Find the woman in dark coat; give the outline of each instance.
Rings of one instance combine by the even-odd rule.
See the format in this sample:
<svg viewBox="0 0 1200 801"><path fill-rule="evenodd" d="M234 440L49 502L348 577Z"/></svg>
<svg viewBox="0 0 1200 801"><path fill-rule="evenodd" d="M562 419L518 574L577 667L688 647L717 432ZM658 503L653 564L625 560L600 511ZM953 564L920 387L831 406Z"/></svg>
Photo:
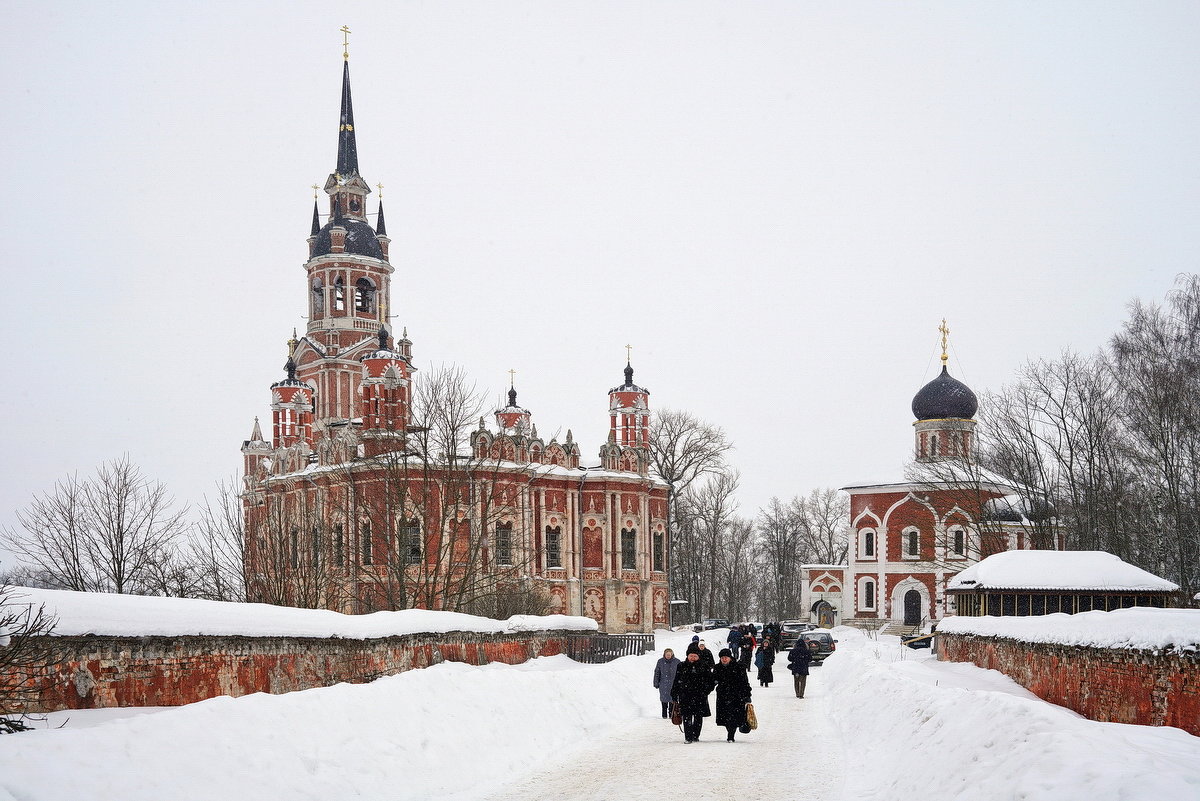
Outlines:
<svg viewBox="0 0 1200 801"><path fill-rule="evenodd" d="M758 669L758 679L761 687L768 687L773 680L773 668L776 658L776 652L774 638L767 636L764 640L755 658L755 664Z"/></svg>
<svg viewBox="0 0 1200 801"><path fill-rule="evenodd" d="M734 742L736 730L746 722L746 706L751 700L751 690L746 673L739 664L733 662L730 649L723 649L720 653L720 663L714 667L713 676L717 692L716 707L716 724L725 727L728 733L727 742Z"/></svg>
<svg viewBox="0 0 1200 801"><path fill-rule="evenodd" d="M703 723L703 717L711 716L711 709L708 702L708 696L714 687L711 667L700 660L699 652L689 652L686 660L678 666L672 686L671 699L679 703L686 743L696 742L699 738Z"/></svg>
<svg viewBox="0 0 1200 801"><path fill-rule="evenodd" d="M804 637L800 636L788 656L789 660L789 668L794 678L794 685L797 698L804 698L806 682L812 657L808 644Z"/></svg>
<svg viewBox="0 0 1200 801"><path fill-rule="evenodd" d="M736 662L742 669L747 674L750 670L756 644L753 636L748 633L743 638L740 656Z"/></svg>
<svg viewBox="0 0 1200 801"><path fill-rule="evenodd" d="M707 665L710 670L714 667L714 660L712 652L708 649L704 640L699 640L697 644L697 654L698 652L700 662ZM689 646L689 653L691 652Z"/></svg>
<svg viewBox="0 0 1200 801"><path fill-rule="evenodd" d="M653 680L653 686L659 690L660 701L662 706L662 717L665 719L670 717L669 709L671 700L671 691L677 669L681 663L674 655L673 650L668 648L664 650L663 655L656 663Z"/></svg>

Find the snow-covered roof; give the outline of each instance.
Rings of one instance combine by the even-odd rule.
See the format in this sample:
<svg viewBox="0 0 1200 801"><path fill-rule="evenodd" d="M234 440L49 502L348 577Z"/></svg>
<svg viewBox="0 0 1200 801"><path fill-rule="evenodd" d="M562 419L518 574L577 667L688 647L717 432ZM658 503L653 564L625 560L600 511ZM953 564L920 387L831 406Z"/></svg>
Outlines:
<svg viewBox="0 0 1200 801"><path fill-rule="evenodd" d="M1178 590L1178 585L1125 562L1113 554L1101 551L1061 551L1019 550L994 554L965 569L950 580L947 589L972 590L1024 589L1033 590L1095 590L1167 592Z"/></svg>
<svg viewBox="0 0 1200 801"><path fill-rule="evenodd" d="M943 619L938 626L938 633L974 634L1031 642L1060 644L1087 647L1185 651L1194 652L1200 650L1200 610L1135 607L1106 612L1094 611L1075 614L1057 613L1048 615L1015 617L977 616L953 616Z"/></svg>
<svg viewBox="0 0 1200 801"><path fill-rule="evenodd" d="M172 636L206 635L368 639L413 634L452 632L506 633L546 630L597 630L597 623L590 618L559 615L541 616L516 615L504 621L454 612L419 610L384 611L361 615L347 615L327 610L303 609L262 604L102 593L91 593L10 587L9 604L44 606L47 613L57 618L53 635Z"/></svg>

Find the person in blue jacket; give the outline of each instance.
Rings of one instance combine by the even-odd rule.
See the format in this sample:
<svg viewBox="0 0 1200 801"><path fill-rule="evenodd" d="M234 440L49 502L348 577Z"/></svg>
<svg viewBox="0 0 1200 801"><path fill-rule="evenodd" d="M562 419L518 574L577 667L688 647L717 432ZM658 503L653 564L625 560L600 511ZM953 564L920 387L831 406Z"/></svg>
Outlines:
<svg viewBox="0 0 1200 801"><path fill-rule="evenodd" d="M796 643L789 653L788 657L789 663L789 669L793 675L796 698L804 698L806 682L812 657L807 641L802 636L797 639Z"/></svg>

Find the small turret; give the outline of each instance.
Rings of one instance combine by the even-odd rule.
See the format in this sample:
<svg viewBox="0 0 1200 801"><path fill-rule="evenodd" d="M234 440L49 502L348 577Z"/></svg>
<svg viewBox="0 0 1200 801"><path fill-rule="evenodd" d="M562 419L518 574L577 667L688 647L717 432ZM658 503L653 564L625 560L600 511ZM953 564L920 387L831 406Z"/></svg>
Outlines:
<svg viewBox="0 0 1200 801"><path fill-rule="evenodd" d="M517 402L517 393L515 389L515 370L510 370L510 387L507 406L497 409L495 415L501 433L514 434L528 436L530 432L531 412L519 406Z"/></svg>

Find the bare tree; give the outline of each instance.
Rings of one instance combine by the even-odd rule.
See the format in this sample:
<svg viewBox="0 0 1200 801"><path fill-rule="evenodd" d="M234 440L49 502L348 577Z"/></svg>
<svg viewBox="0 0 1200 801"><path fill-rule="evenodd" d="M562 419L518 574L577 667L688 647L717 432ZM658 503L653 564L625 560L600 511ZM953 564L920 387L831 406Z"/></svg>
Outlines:
<svg viewBox="0 0 1200 801"><path fill-rule="evenodd" d="M846 534L846 527L849 514L849 498L834 488L813 489L804 499L796 498L792 503L799 516L803 557L805 563L825 564L829 565L842 564L846 561L848 545Z"/></svg>
<svg viewBox="0 0 1200 801"><path fill-rule="evenodd" d="M38 684L59 658L47 639L57 621L41 606L23 602L20 592L8 586L0 586L0 734L28 730L26 709L36 698Z"/></svg>
<svg viewBox="0 0 1200 801"><path fill-rule="evenodd" d="M155 561L172 552L183 527L183 511L173 509L174 503L163 484L149 480L125 457L100 465L94 477L84 482L73 476L59 482L53 491L36 497L30 506L16 513L23 531L4 531L6 546L27 560L56 585L64 589L126 593L145 592Z"/></svg>
<svg viewBox="0 0 1200 801"><path fill-rule="evenodd" d="M698 588L691 586L682 566L690 561L688 555L678 555L678 546L690 540L689 532L680 532L677 520L681 496L698 479L718 473L724 465L727 452L733 447L726 433L718 426L704 422L685 411L664 409L654 411L651 426L650 456L653 469L668 485L667 527L670 552L667 556L671 597L678 595L676 585L687 586L688 599L693 605L692 610L699 610L698 598L693 594Z"/></svg>
<svg viewBox="0 0 1200 801"><path fill-rule="evenodd" d="M188 541L191 559L196 568L200 583L199 596L213 600L246 601L245 521L236 479L228 479L218 482L214 498L206 495L199 509L199 519L194 526Z"/></svg>

